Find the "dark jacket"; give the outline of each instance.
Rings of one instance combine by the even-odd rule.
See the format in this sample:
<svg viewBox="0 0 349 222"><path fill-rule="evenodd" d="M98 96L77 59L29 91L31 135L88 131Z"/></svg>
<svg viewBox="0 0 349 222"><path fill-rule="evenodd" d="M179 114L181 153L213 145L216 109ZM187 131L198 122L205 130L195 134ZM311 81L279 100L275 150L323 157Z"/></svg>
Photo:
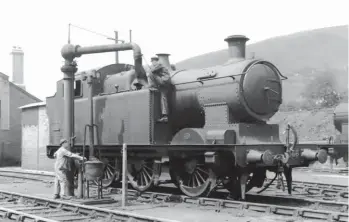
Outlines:
<svg viewBox="0 0 349 222"><path fill-rule="evenodd" d="M155 66L152 66L150 71L151 71L152 74L157 77L160 77L162 81L166 84L170 83L170 74L167 68L165 67L160 63Z"/></svg>

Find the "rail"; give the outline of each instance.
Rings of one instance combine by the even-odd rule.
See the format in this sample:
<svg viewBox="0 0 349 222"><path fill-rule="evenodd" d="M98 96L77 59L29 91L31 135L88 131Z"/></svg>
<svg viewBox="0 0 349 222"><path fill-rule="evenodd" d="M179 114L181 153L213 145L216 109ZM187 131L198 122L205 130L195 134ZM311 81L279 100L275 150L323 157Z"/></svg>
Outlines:
<svg viewBox="0 0 349 222"><path fill-rule="evenodd" d="M0 205L1 203L0 211L5 213L1 215L5 219L14 219L13 216L16 216L17 221L24 221L24 219L32 219L35 221L43 221L47 222L60 221L68 221L85 220L91 219L95 220L102 219L106 219L109 221L127 221L131 218L137 221L152 222L176 222L172 220L147 216L123 211L104 209L95 207L72 203L48 199L0 190Z"/></svg>
<svg viewBox="0 0 349 222"><path fill-rule="evenodd" d="M279 205L275 205L258 203L237 201L218 199L201 197L197 198L179 195L167 194L163 193L147 192L141 194L134 190L129 190L129 196L139 197L146 199L150 202L154 202L155 200L165 202L178 202L186 204L193 204L199 206L214 207L216 212L226 209L231 209L246 210L264 214L264 213L292 217L297 217L301 218L325 220L336 221L348 221L348 203L338 203L322 201L318 201L314 200L313 203L312 209L308 208L294 207ZM330 211L326 209L330 206L338 210L335 211ZM117 189L113 191L117 193L121 191ZM285 202L289 198L284 198Z"/></svg>
<svg viewBox="0 0 349 222"><path fill-rule="evenodd" d="M246 198L250 202L245 202L213 198L193 198L181 195L174 195L173 192L167 193L144 192L140 194L139 192L130 189L128 192L128 198L137 200L139 198L151 202L155 201L159 202L180 202L184 204L193 204L204 207L208 206L211 210L213 206L216 212L226 209L246 210L263 214L267 213L275 215L281 215L289 217L296 217L335 221L348 221L348 202L328 201L312 199L307 199L291 197L279 197L263 195L247 194ZM309 188L323 187L327 188L331 188L331 185L327 184L294 181L294 185L302 185ZM105 196L122 193L120 188L110 188ZM332 188L343 191L348 189L345 186L332 185ZM65 202L55 201L48 200L51 204L47 204L44 206L51 206L52 209L52 202L62 204L61 207L64 206ZM0 191L0 198L3 194L10 195L14 193ZM298 206L303 205L305 208L286 206L291 204ZM102 211L109 207L108 204L104 204ZM281 205L271 205L267 203L277 203L281 203ZM82 205L67 204L76 207ZM90 212L91 209L95 210L100 208L89 208ZM262 200L265 203L255 203ZM22 195L26 198L29 196ZM83 208L75 208L79 210ZM20 210L11 208L13 210Z"/></svg>

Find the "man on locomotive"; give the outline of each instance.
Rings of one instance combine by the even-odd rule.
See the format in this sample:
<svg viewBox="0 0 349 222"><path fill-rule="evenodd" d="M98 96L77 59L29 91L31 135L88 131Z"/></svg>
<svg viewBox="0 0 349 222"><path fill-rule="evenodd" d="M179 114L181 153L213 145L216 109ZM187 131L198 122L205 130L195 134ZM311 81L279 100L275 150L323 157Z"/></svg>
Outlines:
<svg viewBox="0 0 349 222"><path fill-rule="evenodd" d="M167 122L168 120L168 103L167 94L171 83L169 70L160 63L159 62L159 58L155 57L151 58L152 65L150 68L150 72L148 77L149 85L150 88L155 88L159 90L161 94L161 106L162 118L158 121L161 122Z"/></svg>
<svg viewBox="0 0 349 222"><path fill-rule="evenodd" d="M57 199L61 197L60 193L61 193L63 198L64 196L66 199L65 195L67 187L67 179L68 181L67 174L69 170L70 172L70 165L68 162L68 158L76 158L80 160L84 158L76 154L72 153L68 150L68 141L65 139L61 139L60 143L60 147L54 154L55 159L56 157L55 168L55 174L54 195L54 199Z"/></svg>

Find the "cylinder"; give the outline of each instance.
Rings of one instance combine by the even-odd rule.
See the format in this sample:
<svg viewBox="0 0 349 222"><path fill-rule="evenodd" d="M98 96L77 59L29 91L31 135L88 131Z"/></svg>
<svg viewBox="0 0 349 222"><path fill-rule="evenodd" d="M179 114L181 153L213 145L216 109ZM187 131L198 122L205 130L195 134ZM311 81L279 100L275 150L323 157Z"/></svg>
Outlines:
<svg viewBox="0 0 349 222"><path fill-rule="evenodd" d="M249 39L243 35L233 35L231 36L230 36L225 39L224 40L228 43L228 47L229 55L230 60L234 60L236 59L240 60L241 59L245 59L246 49L246 43Z"/></svg>
<svg viewBox="0 0 349 222"><path fill-rule="evenodd" d="M268 150L267 150L263 153L259 151L254 150L250 150L247 154L246 159L248 164L249 163L264 163L265 165L269 165L273 164L273 157L272 153Z"/></svg>
<svg viewBox="0 0 349 222"><path fill-rule="evenodd" d="M162 53L158 53L160 54L155 54L158 56L159 60L160 63L164 66L170 71L172 70L171 67L169 59L170 54Z"/></svg>
<svg viewBox="0 0 349 222"><path fill-rule="evenodd" d="M317 152L314 151L309 149L304 149L302 153L301 152L301 157L302 157L308 161L314 161L318 160L321 164L325 163L327 159L327 151L323 149L321 149Z"/></svg>

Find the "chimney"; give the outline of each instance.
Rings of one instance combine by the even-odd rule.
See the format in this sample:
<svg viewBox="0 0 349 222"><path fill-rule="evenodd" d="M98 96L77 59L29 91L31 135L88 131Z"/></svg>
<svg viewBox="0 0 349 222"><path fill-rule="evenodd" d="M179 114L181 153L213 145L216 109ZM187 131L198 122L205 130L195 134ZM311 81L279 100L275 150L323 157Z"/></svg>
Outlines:
<svg viewBox="0 0 349 222"><path fill-rule="evenodd" d="M169 58L170 54L162 53L158 53L160 54L155 54L158 56L159 60L160 63L164 66L170 71L172 70L169 60Z"/></svg>
<svg viewBox="0 0 349 222"><path fill-rule="evenodd" d="M23 77L24 72L23 67L24 69L24 54L21 48L19 47L13 47L11 54L12 56L12 73L13 71L12 78L12 82L23 89L25 89L24 82L24 75Z"/></svg>
<svg viewBox="0 0 349 222"><path fill-rule="evenodd" d="M234 35L230 36L223 40L226 41L228 43L229 51L229 60L244 60L246 55L246 43L249 39L243 35Z"/></svg>

